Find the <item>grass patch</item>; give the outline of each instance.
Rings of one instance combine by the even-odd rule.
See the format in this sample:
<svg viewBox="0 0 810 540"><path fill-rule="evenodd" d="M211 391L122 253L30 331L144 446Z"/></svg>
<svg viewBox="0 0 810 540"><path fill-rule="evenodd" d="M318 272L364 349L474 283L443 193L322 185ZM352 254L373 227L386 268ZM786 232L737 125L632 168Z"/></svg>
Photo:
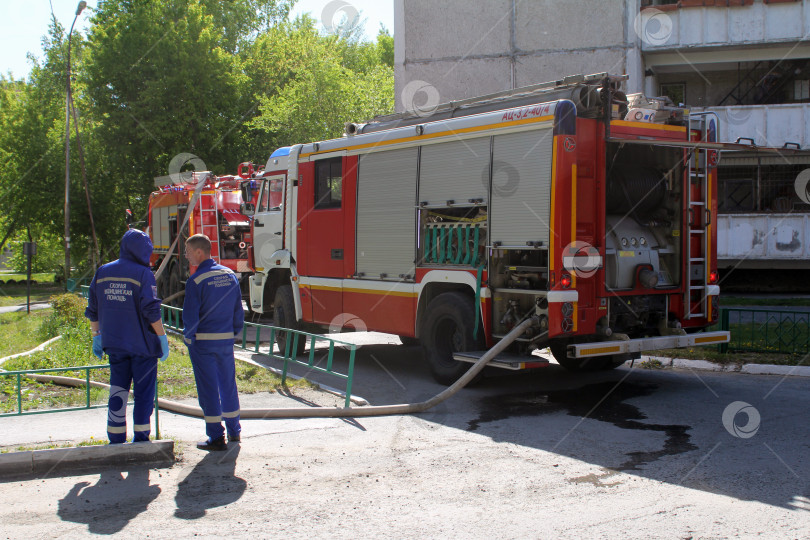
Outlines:
<svg viewBox="0 0 810 540"><path fill-rule="evenodd" d="M0 449L0 453L4 453L30 451L54 449L79 447L107 445L107 439L97 439L91 436L91 438L77 443L73 442L59 443L44 443L28 446L11 447Z"/></svg>
<svg viewBox="0 0 810 540"><path fill-rule="evenodd" d="M0 271L0 280L6 281L10 279L19 280L23 280L27 279L27 273L17 273L10 271ZM48 282L53 283L55 279L55 272L46 273L32 273L32 279L42 283Z"/></svg>
<svg viewBox="0 0 810 540"><path fill-rule="evenodd" d="M39 329L49 314L48 309L39 311L32 311L29 315L25 312L17 312L0 314L0 334L3 338L0 342L0 357L6 356L30 350L44 341L40 339Z"/></svg>
<svg viewBox="0 0 810 540"><path fill-rule="evenodd" d="M639 365L640 368L653 370L662 369L663 365L660 360L654 359L650 359L648 360L642 361Z"/></svg>
<svg viewBox="0 0 810 540"><path fill-rule="evenodd" d="M18 284L10 285L4 284L0 286L0 307L25 304L27 300L27 285L23 284ZM39 283L31 285L31 302L38 302L48 301L51 296L60 293L64 291L64 287L60 285L56 285L52 281L48 283ZM6 281L8 278L0 273L0 280ZM25 279L24 277L19 279Z"/></svg>
<svg viewBox="0 0 810 540"><path fill-rule="evenodd" d="M724 365L731 364L741 365L746 364L800 365L810 365L810 357L806 355L801 355L774 353L763 353L731 351L726 353L720 353L716 347L669 349L649 352L655 356L708 361Z"/></svg>

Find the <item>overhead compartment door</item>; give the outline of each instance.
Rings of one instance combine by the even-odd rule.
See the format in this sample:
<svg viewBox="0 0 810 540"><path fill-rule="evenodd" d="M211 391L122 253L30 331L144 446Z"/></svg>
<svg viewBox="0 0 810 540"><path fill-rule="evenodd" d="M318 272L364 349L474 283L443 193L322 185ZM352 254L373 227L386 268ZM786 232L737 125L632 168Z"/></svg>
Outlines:
<svg viewBox="0 0 810 540"><path fill-rule="evenodd" d="M493 147L492 196L490 219L491 230L490 241L505 247L514 246L526 246L528 242L543 242L546 247L549 241L550 201L553 140L552 128L494 136Z"/></svg>
<svg viewBox="0 0 810 540"><path fill-rule="evenodd" d="M489 185L490 137L479 138L433 144L423 146L421 153L419 202L429 207L456 206L471 205L471 199L486 204L488 197Z"/></svg>
<svg viewBox="0 0 810 540"><path fill-rule="evenodd" d="M415 240L415 207L418 148L378 152L360 156L358 168L357 219L357 272L366 278L400 280L402 275L414 276Z"/></svg>

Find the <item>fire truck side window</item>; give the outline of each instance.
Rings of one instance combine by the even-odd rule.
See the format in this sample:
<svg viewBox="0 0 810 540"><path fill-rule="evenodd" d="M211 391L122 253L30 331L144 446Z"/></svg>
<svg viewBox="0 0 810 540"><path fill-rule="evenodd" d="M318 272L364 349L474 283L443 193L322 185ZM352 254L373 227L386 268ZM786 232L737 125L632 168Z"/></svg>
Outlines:
<svg viewBox="0 0 810 540"><path fill-rule="evenodd" d="M281 204L283 185L283 181L279 179L269 179L264 181L264 188L259 205L258 212L261 212L271 210L279 210Z"/></svg>
<svg viewBox="0 0 810 540"><path fill-rule="evenodd" d="M315 165L315 209L340 208L341 204L342 182L342 158L334 158L317 161Z"/></svg>

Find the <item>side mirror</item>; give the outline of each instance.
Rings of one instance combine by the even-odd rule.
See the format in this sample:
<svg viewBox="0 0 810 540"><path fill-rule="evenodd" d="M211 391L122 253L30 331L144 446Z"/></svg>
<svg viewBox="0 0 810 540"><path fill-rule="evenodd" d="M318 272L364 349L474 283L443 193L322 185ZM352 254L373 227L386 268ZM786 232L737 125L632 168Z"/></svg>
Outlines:
<svg viewBox="0 0 810 540"><path fill-rule="evenodd" d="M252 199L256 188L256 184L255 180L247 180L240 184L242 198L244 202L249 203Z"/></svg>
<svg viewBox="0 0 810 540"><path fill-rule="evenodd" d="M240 203L240 214L247 216L251 216L255 214L256 209L254 203Z"/></svg>

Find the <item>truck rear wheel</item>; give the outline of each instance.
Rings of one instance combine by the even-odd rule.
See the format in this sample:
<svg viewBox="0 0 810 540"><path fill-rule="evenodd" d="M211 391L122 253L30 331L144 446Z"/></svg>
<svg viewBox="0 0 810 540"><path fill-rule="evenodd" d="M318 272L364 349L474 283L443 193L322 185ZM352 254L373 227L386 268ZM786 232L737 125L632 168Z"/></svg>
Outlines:
<svg viewBox="0 0 810 540"><path fill-rule="evenodd" d="M295 307L291 285L283 285L278 288L275 295L273 310L273 322L274 326L296 330L300 330L301 326L296 319L295 312ZM276 343L281 354L285 354L288 339L291 340L290 349L291 358L301 355L304 351L306 340L304 336L299 336L294 350L293 343L295 343L294 335L288 332L276 331Z"/></svg>
<svg viewBox="0 0 810 540"><path fill-rule="evenodd" d="M178 265L173 263L170 269L168 279L168 289L169 295L174 295L182 290L180 280ZM182 307L183 303L183 298L176 298L171 301L171 305L177 307Z"/></svg>
<svg viewBox="0 0 810 540"><path fill-rule="evenodd" d="M453 353L458 352L476 350L482 347L482 339L473 339L473 330L475 322L475 311L472 299L458 292L449 292L438 295L431 302L419 336L434 379L441 384L450 385L463 375L473 364L453 360Z"/></svg>

